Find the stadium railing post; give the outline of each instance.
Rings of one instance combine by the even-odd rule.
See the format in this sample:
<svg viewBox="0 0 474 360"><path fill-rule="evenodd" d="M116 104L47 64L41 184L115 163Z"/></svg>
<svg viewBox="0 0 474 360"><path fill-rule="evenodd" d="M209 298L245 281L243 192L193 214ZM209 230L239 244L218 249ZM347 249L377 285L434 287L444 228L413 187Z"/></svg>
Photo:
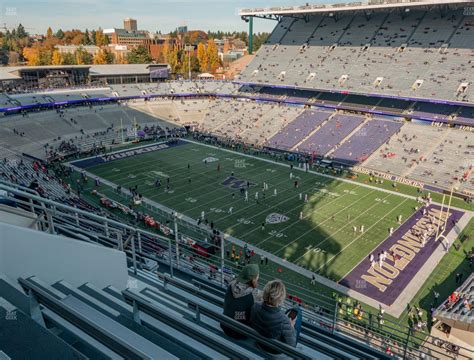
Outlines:
<svg viewBox="0 0 474 360"><path fill-rule="evenodd" d="M135 237L136 236L132 235L131 240L132 253L133 265L133 270L135 275L137 275L137 269L136 254L135 241Z"/></svg>
<svg viewBox="0 0 474 360"><path fill-rule="evenodd" d="M174 218L174 227L175 237L176 255L176 265L178 269L179 267L179 250L178 233L178 227L177 220L177 216L175 213Z"/></svg>
<svg viewBox="0 0 474 360"><path fill-rule="evenodd" d="M33 200L30 198L29 197L30 211L34 213L35 211Z"/></svg>
<svg viewBox="0 0 474 360"><path fill-rule="evenodd" d="M140 315L140 311L137 303L134 299L133 302L133 319L136 323L140 325L142 324Z"/></svg>
<svg viewBox="0 0 474 360"><path fill-rule="evenodd" d="M49 228L49 232L50 234L54 234L55 232L54 228L54 224L53 217L50 211L48 209L47 214L47 219Z"/></svg>
<svg viewBox="0 0 474 360"><path fill-rule="evenodd" d="M171 277L173 277L173 268L172 257L172 253L171 246L172 248L171 239L169 236L168 238L169 261L170 273Z"/></svg>
<svg viewBox="0 0 474 360"><path fill-rule="evenodd" d="M142 246L141 233L137 231L137 236L138 246L139 252L141 255L142 251Z"/></svg>
<svg viewBox="0 0 474 360"><path fill-rule="evenodd" d="M404 347L404 350L403 357L405 360L406 356L408 348L409 341L411 333L411 328L408 328L408 332Z"/></svg>
<svg viewBox="0 0 474 360"><path fill-rule="evenodd" d="M35 321L37 323L44 328L46 328L46 327L41 309L35 294L34 293L32 289L28 290L29 305L30 315L31 319Z"/></svg>
<svg viewBox="0 0 474 360"><path fill-rule="evenodd" d="M118 243L117 245L119 250L122 251L123 251L124 248L123 247L122 235L121 232L117 231L117 243Z"/></svg>
<svg viewBox="0 0 474 360"><path fill-rule="evenodd" d="M221 236L221 245L220 243L221 251L221 287L225 286L224 285L224 267L225 263L224 254L224 236Z"/></svg>
<svg viewBox="0 0 474 360"><path fill-rule="evenodd" d="M338 302L337 301L335 302L334 313L333 322L332 331L333 335L336 331L337 321L338 306Z"/></svg>

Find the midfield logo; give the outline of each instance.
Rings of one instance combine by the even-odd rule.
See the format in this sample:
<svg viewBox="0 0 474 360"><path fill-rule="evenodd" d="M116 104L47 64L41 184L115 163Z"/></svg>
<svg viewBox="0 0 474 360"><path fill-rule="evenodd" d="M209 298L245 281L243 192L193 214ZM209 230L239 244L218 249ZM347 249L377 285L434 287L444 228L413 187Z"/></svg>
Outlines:
<svg viewBox="0 0 474 360"><path fill-rule="evenodd" d="M266 223L271 224L276 224L285 222L289 220L289 217L286 216L278 213L270 213L266 218Z"/></svg>
<svg viewBox="0 0 474 360"><path fill-rule="evenodd" d="M209 163L218 161L220 159L211 156L209 157L207 157L201 161Z"/></svg>
<svg viewBox="0 0 474 360"><path fill-rule="evenodd" d="M236 189L245 188L247 185L247 181L245 180L241 180L233 176L228 176L222 183L222 185L232 189ZM252 187L258 185L255 183L249 182L249 186Z"/></svg>

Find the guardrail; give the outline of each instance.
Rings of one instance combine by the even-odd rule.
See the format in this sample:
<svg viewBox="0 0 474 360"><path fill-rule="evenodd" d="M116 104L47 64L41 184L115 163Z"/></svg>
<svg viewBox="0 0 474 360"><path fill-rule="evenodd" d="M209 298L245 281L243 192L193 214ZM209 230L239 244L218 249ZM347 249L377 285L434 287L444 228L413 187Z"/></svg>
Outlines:
<svg viewBox="0 0 474 360"><path fill-rule="evenodd" d="M208 277L212 283L224 288L230 278L224 278L224 268L219 268L223 262L230 276L240 270L239 266L223 258L222 252L218 255L211 255L207 258L197 255L195 249L179 241L177 230L173 239L125 223L40 197L19 186L19 188L0 180L0 189L7 192L6 199L13 201L19 206L37 214L39 230L55 234L63 228L68 229L68 234L82 241L87 240L118 249L126 253L133 271L136 275L139 268L147 269L147 262L165 263L169 266L172 277L174 269L178 269L194 276ZM376 315L365 312L361 317L354 314L354 303L346 304L313 292L307 289L288 284L291 291L305 301L304 307L308 323L329 334L338 334L356 339L368 346L384 351L390 346L392 352L398 356L419 358L423 354L442 358L453 357L434 344L438 341L445 342L422 332L414 332L410 329L391 322L387 319L382 324ZM261 276L262 283L273 279L262 271ZM457 359L469 358L458 354ZM210 272L211 265L218 273ZM194 257L192 261L187 259L188 255ZM464 349L469 354L469 350Z"/></svg>

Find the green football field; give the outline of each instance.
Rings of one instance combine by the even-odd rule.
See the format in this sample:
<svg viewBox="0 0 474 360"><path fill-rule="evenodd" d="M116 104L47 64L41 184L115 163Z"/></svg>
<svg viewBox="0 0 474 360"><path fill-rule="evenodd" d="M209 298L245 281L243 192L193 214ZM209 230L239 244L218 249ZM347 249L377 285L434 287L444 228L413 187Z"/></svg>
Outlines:
<svg viewBox="0 0 474 360"><path fill-rule="evenodd" d="M204 212L206 217L217 229L287 260L335 280L341 279L389 235L389 228L399 226L397 219L400 214L405 221L415 211L416 201L372 187L367 187L293 169L289 165L268 162L261 159L193 143L189 143L162 150L138 155L88 168L89 172L125 188L138 186L138 192L147 198L196 219ZM249 181L248 202L237 187ZM161 179L161 187L154 186L157 179ZM264 182L269 189L263 191ZM169 177L170 189L166 186ZM293 183L298 180L298 189ZM258 202L254 196L258 191ZM360 231L362 225L365 231Z"/></svg>

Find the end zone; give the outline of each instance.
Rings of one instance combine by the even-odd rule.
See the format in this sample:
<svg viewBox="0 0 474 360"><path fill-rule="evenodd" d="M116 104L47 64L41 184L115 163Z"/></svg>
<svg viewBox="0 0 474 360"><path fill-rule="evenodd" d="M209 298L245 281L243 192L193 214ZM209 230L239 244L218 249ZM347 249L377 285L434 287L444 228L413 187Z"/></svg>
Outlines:
<svg viewBox="0 0 474 360"><path fill-rule="evenodd" d="M426 208L426 215L423 215L421 208L414 214L390 236L373 251L376 263L372 264L367 257L338 283L352 290L389 307L399 302L403 298L405 302L402 307L415 296L417 291L426 280L445 252L446 241L449 241L449 246L454 240L458 231L450 233L460 225L460 220L465 213L456 209L451 209L447 217L444 210L442 215L438 205L431 205ZM436 240L436 228L440 218L446 221L444 230L440 232L441 236ZM377 256L385 251L387 256L381 267L377 260ZM420 237L414 234L419 231L428 233L425 243ZM412 287L413 281L421 286Z"/></svg>

